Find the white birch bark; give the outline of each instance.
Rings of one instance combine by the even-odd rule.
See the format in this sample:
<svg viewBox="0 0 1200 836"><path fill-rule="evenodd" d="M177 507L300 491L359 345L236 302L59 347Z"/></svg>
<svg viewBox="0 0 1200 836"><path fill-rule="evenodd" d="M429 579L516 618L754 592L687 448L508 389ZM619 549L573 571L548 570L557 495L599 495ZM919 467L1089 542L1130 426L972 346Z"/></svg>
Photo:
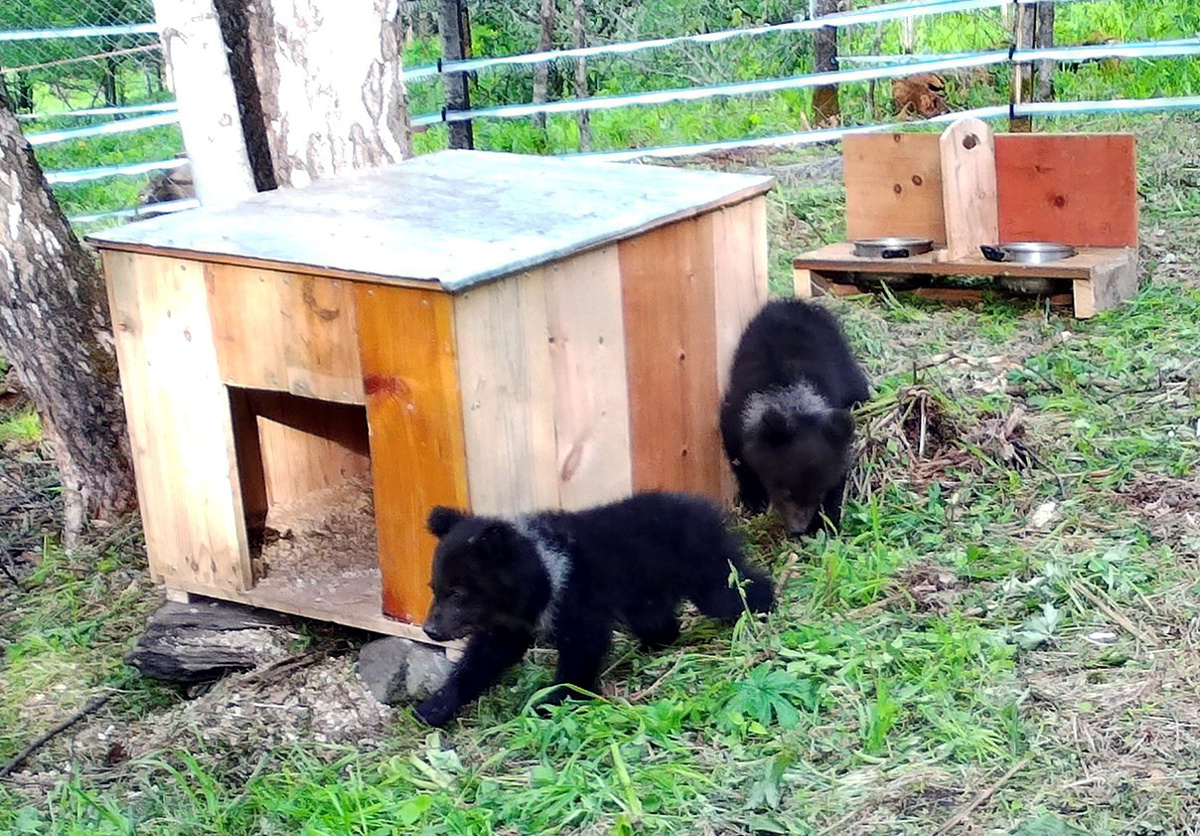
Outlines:
<svg viewBox="0 0 1200 836"><path fill-rule="evenodd" d="M157 22L179 109L184 142L190 159L198 198L204 204L235 202L256 193L225 48L212 0L154 0Z"/></svg>
<svg viewBox="0 0 1200 836"><path fill-rule="evenodd" d="M277 185L296 186L340 172L389 164L411 155L411 139L401 67L402 30L396 0L262 0L249 9L253 58Z"/></svg>

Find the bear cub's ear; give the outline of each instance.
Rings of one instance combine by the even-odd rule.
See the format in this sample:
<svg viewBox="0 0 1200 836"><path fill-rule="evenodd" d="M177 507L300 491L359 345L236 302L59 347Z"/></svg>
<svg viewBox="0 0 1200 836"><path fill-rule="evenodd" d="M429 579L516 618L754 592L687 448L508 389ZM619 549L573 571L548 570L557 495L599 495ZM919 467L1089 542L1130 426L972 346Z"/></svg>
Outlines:
<svg viewBox="0 0 1200 836"><path fill-rule="evenodd" d="M855 428L853 414L848 410L835 410L827 415L822 425L822 429L826 437L833 446L847 446L853 437Z"/></svg>
<svg viewBox="0 0 1200 836"><path fill-rule="evenodd" d="M466 517L466 513L454 508L440 505L432 508L428 516L427 523L428 530L438 538L444 537L451 529Z"/></svg>

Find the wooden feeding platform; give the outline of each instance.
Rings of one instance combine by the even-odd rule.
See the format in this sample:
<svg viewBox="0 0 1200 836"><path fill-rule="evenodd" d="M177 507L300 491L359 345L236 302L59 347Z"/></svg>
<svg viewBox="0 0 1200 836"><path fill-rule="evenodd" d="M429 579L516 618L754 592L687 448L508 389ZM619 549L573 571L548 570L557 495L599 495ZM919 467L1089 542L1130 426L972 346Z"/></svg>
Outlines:
<svg viewBox="0 0 1200 836"><path fill-rule="evenodd" d="M766 177L451 150L353 176L262 194L234 206L197 209L91 235L103 258L151 570L174 598L198 594L420 639L434 539L424 528L430 506L447 503L482 513L512 514L550 507L580 508L653 487L690 490L729 502L734 490L722 456L717 425L720 395L737 338L767 296Z"/></svg>
<svg viewBox="0 0 1200 836"><path fill-rule="evenodd" d="M1136 293L1138 218L1134 142L1130 134L994 134L981 120L964 118L941 134L874 134L846 136L844 143L848 241L831 244L793 259L795 295L856 294L888 286L941 302L969 302L981 299L985 288L1027 288L1022 294L1042 296L1084 318L1119 304ZM1076 247L1076 256L1039 264L988 261L979 247L1019 241L1051 241ZM935 242L933 251L902 258L856 257L852 241L891 236L926 238Z"/></svg>

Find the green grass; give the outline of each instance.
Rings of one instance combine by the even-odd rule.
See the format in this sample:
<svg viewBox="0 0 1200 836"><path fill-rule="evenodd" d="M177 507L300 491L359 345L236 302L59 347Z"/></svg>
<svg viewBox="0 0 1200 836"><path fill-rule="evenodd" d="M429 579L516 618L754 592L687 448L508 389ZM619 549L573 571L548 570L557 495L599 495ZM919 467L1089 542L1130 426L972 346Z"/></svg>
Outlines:
<svg viewBox="0 0 1200 836"><path fill-rule="evenodd" d="M783 581L777 613L730 630L690 619L678 647L650 656L618 641L605 700L568 704L539 717L528 704L551 675L544 654L534 654L447 731L431 733L401 709L386 737L361 750L318 742L260 748L252 735L239 747L204 742L146 753L113 770L82 763L40 799L0 787L0 828L16 833L94 834L281 833L691 833L700 821L723 832L816 834L854 813L857 826L898 834L928 834L1013 766L1020 767L971 818L993 833L1127 833L1141 821L1181 834L1198 811L1193 796L1130 787L1147 770L1175 774L1183 750L1116 756L1082 748L1063 728L1084 728L1097 738L1181 733L1190 716L1173 709L1173 690L1150 690L1128 705L1112 697L1165 667L1195 673L1185 645L1171 639L1200 613L1187 533L1150 525L1122 492L1139 477L1188 477L1196 465L1196 405L1188 389L1200 347L1200 286L1156 277L1131 303L1086 322L1050 316L1027 304L996 300L966 311L873 298L837 306L877 385L876 400L863 412L869 492L848 505L840 535L788 542L768 516L744 522L755 552ZM0 757L102 688L117 688L121 697L104 722L148 722L179 698L130 674L119 654L155 597L141 578L140 555L116 550L92 558L85 573L50 547L13 616L6 616ZM890 411L903 408L916 385L925 388L955 458L928 478L916 478L897 435L876 431ZM811 246L821 228L837 229L838 202L821 187L777 195L775 212L803 212L812 222L795 247ZM1024 464L1004 461L979 430L1020 404L1026 411L1024 443L1038 458ZM984 363L936 364L913 374L913 360L950 347L967 357L1009 356L1015 361L997 373ZM1047 528L1030 528L1032 510L1051 500L1058 508ZM1108 780L1099 787L1078 783L1082 760ZM1113 620L1116 612L1144 636L1168 636L1153 648ZM993 391L975 385L993 374L1005 388ZM1171 221L1148 207L1149 224ZM1097 630L1116 636L1096 645Z"/></svg>
<svg viewBox="0 0 1200 836"><path fill-rule="evenodd" d="M15 440L29 442L37 442L42 440L42 432L40 418L33 409L28 408L6 416L0 416L0 444Z"/></svg>
<svg viewBox="0 0 1200 836"><path fill-rule="evenodd" d="M592 149L596 151L689 144L791 133L810 128L811 90L798 90L596 111L591 114ZM807 35L778 34L699 47L691 44L594 59L588 65L590 95L601 96L793 76L812 71L811 40ZM998 8L920 18L913 23L911 43L906 43L901 22L842 28L838 47L843 55L895 55L906 51L920 55L1007 50L1012 32ZM1163 40L1191 37L1200 27L1200 13L1190 4L1107 0L1082 4L1064 4L1056 8L1055 34L1058 45ZM1200 63L1185 57L1093 62L1055 72L1056 99L1062 101L1191 95L1200 85ZM544 131L533 126L529 119L482 119L474 122L476 147L527 153L572 153L580 148L576 115L548 115ZM943 72L950 106L956 110L1008 104L1012 69L998 65L975 72ZM532 95L532 71L526 67L481 70L471 81L473 107L528 103ZM689 3L674 3L669 18L681 22L696 14L704 18L707 32L792 16L757 4ZM476 55L502 55L534 51L537 35L531 24L506 15L501 23L477 15ZM842 125L864 124L894 119L888 78L877 82L873 109L867 82L841 85ZM440 80L416 80L409 86L413 116L438 112L443 104ZM432 64L440 50L432 39L417 39L405 49L406 67ZM447 134L441 124L415 136L418 154L445 148ZM668 34L655 28L653 4L647 4L635 22L647 28L630 33L626 40ZM553 98L574 98L574 88L564 89L574 66L562 61L553 72L564 80ZM742 14L746 6L761 6L758 14ZM669 34L681 32L676 22ZM597 25L605 13L598 9Z"/></svg>
<svg viewBox="0 0 1200 836"><path fill-rule="evenodd" d="M857 493L838 535L792 543L769 516L741 523L752 550L780 581L778 611L730 629L691 618L677 647L649 656L620 639L606 676L606 699L558 706L543 718L529 703L551 681L548 654L536 651L445 732L430 732L401 708L380 738L356 747L332 744L301 727L299 744L282 744L252 723L241 740L214 739L202 725L165 744L108 764L63 734L29 762L42 780L0 783L0 832L41 834L610 833L762 832L813 835L827 830L927 835L994 785L969 818L978 833L1195 833L1198 711L1193 686L1200 664L1193 641L1200 600L1196 578L1200 405L1200 296L1195 117L1056 120L1055 128L1137 131L1146 285L1131 302L1084 322L998 297L964 310L877 296L834 304L877 389L860 418L864 446ZM107 689L118 696L85 726L134 738L136 729L178 723L184 695L138 678L121 659L157 601L138 541L97 531L95 547L68 555L56 546L48 524L39 563L16 586L0 578L0 761ZM782 184L770 197L771 287L786 292L792 255L843 236L844 195L835 182ZM38 427L27 411L0 424L0 439L28 455ZM697 130L681 113L676 124L628 123L620 129L664 141ZM934 422L925 457L914 455L914 426L894 419L922 406ZM1007 452L995 429L1018 409L1025 410ZM787 164L829 152L810 151L776 157Z"/></svg>

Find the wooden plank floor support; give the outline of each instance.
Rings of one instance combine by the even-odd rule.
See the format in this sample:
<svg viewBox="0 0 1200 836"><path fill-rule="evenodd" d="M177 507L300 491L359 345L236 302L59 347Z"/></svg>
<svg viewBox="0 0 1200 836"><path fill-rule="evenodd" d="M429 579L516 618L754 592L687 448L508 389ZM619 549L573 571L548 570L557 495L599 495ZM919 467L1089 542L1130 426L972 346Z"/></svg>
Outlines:
<svg viewBox="0 0 1200 836"><path fill-rule="evenodd" d="M799 256L793 262L794 295L803 298L819 295L852 295L877 289L861 281L871 275L909 276L920 285L910 291L918 297L946 303L974 302L982 298L982 289L939 286L938 280L951 276L1041 278L1072 281L1072 293L1051 294L1051 303L1070 306L1076 318L1087 318L1128 300L1137 290L1137 256L1134 247L1079 247L1077 256L1040 265L988 261L981 255L946 261L944 249L904 259L875 259L854 256L852 242L839 242Z"/></svg>

